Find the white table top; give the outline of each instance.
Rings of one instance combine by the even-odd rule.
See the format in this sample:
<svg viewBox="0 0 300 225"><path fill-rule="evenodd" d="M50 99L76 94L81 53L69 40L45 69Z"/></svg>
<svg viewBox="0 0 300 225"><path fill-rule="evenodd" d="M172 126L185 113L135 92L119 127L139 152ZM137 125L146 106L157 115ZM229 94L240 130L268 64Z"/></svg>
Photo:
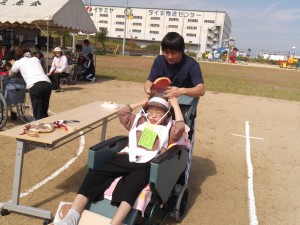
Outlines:
<svg viewBox="0 0 300 225"><path fill-rule="evenodd" d="M100 101L96 101L61 113L56 114L46 118L33 122L31 123L39 122L48 123L52 123L58 120L77 120L81 122L77 123L68 123L67 125L75 128L77 130L69 131L71 130L66 131L65 129L61 128L56 128L53 132L49 133L39 133L39 137L31 137L25 134L21 135L23 131L24 125L19 126L2 132L0 132L0 135L15 138L19 140L30 141L46 144L54 144L74 134L103 120L115 114L119 108L125 106L120 104L118 109L108 108L100 106L104 103Z"/></svg>

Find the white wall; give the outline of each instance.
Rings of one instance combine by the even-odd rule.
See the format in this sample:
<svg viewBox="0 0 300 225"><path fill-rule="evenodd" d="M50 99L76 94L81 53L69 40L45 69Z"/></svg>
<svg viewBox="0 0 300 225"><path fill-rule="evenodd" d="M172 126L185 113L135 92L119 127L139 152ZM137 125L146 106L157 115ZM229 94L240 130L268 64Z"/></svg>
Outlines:
<svg viewBox="0 0 300 225"><path fill-rule="evenodd" d="M187 47L190 50L197 52L200 46L200 51L203 52L207 50L216 49L223 44L222 40L228 38L231 32L231 22L229 17L226 12L220 12L188 10L166 9L138 8L131 8L132 18L127 19L126 24L126 39L134 39L147 44L155 42L160 43L166 33L174 31L177 32L183 36ZM125 7L105 6L92 6L91 17L98 30L101 27L107 28L109 37L118 38L123 38L124 34L125 19L124 14ZM217 29L213 28L217 26Z"/></svg>

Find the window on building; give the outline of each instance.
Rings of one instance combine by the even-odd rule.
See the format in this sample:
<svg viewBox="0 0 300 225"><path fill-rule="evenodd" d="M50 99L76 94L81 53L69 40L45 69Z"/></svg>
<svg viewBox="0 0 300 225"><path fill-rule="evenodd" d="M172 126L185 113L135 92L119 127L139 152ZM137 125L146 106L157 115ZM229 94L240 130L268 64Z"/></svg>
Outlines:
<svg viewBox="0 0 300 225"><path fill-rule="evenodd" d="M153 41L155 41L155 38L152 38Z"/></svg>
<svg viewBox="0 0 300 225"><path fill-rule="evenodd" d="M190 33L186 33L186 36L191 37L196 37L196 34Z"/></svg>
<svg viewBox="0 0 300 225"><path fill-rule="evenodd" d="M179 21L179 18L169 18L169 21Z"/></svg>
<svg viewBox="0 0 300 225"><path fill-rule="evenodd" d="M159 34L159 31L151 31L150 29L150 34Z"/></svg>
<svg viewBox="0 0 300 225"><path fill-rule="evenodd" d="M160 20L160 17L152 17L149 19L154 20Z"/></svg>
<svg viewBox="0 0 300 225"><path fill-rule="evenodd" d="M193 30L197 30L197 27L195 26L187 26L187 29Z"/></svg>
<svg viewBox="0 0 300 225"><path fill-rule="evenodd" d="M119 25L124 25L126 23L124 22L117 21L116 24Z"/></svg>
<svg viewBox="0 0 300 225"><path fill-rule="evenodd" d="M190 44L192 44L192 41L189 41Z"/></svg>
<svg viewBox="0 0 300 225"><path fill-rule="evenodd" d="M108 24L108 21L103 20L99 20L99 23Z"/></svg>
<svg viewBox="0 0 300 225"><path fill-rule="evenodd" d="M121 28L116 28L115 31L122 32L125 30Z"/></svg>
<svg viewBox="0 0 300 225"><path fill-rule="evenodd" d="M204 20L204 23L215 23L215 21L213 20Z"/></svg>
<svg viewBox="0 0 300 225"><path fill-rule="evenodd" d="M133 26L142 26L142 23L133 23Z"/></svg>
<svg viewBox="0 0 300 225"><path fill-rule="evenodd" d="M141 33L141 30L135 29L133 29L132 32L135 33Z"/></svg>
<svg viewBox="0 0 300 225"><path fill-rule="evenodd" d="M116 15L116 18L125 18L125 15Z"/></svg>
<svg viewBox="0 0 300 225"><path fill-rule="evenodd" d="M142 19L142 16L133 16L133 19Z"/></svg>
<svg viewBox="0 0 300 225"><path fill-rule="evenodd" d="M188 22L198 22L198 19L188 19Z"/></svg>
<svg viewBox="0 0 300 225"><path fill-rule="evenodd" d="M178 28L178 25L168 25L168 28Z"/></svg>
<svg viewBox="0 0 300 225"><path fill-rule="evenodd" d="M100 17L108 17L108 14L99 14Z"/></svg>
<svg viewBox="0 0 300 225"><path fill-rule="evenodd" d="M160 25L158 24L150 24L150 27L160 27Z"/></svg>

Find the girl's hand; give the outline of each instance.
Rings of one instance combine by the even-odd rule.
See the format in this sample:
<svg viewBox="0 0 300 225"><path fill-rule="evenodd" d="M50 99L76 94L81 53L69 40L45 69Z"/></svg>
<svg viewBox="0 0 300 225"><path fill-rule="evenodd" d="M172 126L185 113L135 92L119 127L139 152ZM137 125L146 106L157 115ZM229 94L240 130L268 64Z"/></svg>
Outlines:
<svg viewBox="0 0 300 225"><path fill-rule="evenodd" d="M179 105L178 98L177 97L175 98L169 98L168 100L171 105L173 108Z"/></svg>
<svg viewBox="0 0 300 225"><path fill-rule="evenodd" d="M146 97L146 98L142 100L142 106L143 106L147 104L149 100L149 97Z"/></svg>
<svg viewBox="0 0 300 225"><path fill-rule="evenodd" d="M146 105L147 101L148 103L149 97L146 98L139 102L130 104L129 107L130 105L131 109L135 109L142 106Z"/></svg>

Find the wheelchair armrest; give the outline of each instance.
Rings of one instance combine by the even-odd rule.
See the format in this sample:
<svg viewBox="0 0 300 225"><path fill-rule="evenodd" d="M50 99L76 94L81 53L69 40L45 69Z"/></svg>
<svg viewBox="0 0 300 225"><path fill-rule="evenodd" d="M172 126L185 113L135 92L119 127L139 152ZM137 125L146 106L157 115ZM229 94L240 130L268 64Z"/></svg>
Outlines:
<svg viewBox="0 0 300 225"><path fill-rule="evenodd" d="M162 154L151 161L150 177L149 181L151 190L155 196L157 194L164 204L168 200L171 193L180 176L185 170L188 160L188 152L185 147L181 146L177 146L175 145Z"/></svg>
<svg viewBox="0 0 300 225"><path fill-rule="evenodd" d="M155 158L151 160L151 163L159 164L166 160L171 159L171 158L176 156L176 153L180 158L181 150L186 150L187 152L186 146L175 145L173 146L169 149L164 152Z"/></svg>
<svg viewBox="0 0 300 225"><path fill-rule="evenodd" d="M102 165L106 163L115 158L115 154L123 149L127 146L128 142L128 137L126 136L117 136L112 138L111 138L95 145L91 147L90 147L88 155L88 169L90 170L94 170L98 168Z"/></svg>

